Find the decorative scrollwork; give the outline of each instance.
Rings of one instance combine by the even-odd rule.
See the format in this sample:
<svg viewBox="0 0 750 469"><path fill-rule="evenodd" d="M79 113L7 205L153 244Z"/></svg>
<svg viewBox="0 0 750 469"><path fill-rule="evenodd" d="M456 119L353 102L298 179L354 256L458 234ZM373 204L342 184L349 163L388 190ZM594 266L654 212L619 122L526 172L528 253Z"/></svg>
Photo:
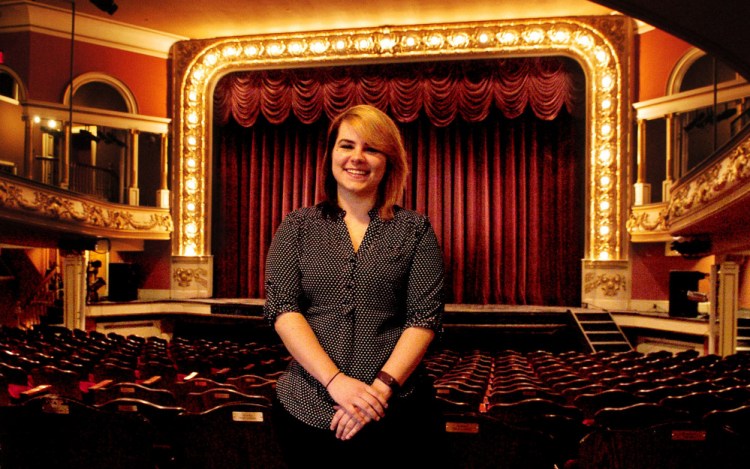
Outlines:
<svg viewBox="0 0 750 469"><path fill-rule="evenodd" d="M642 232L658 232L667 230L667 218L668 210L665 208L660 210L654 220L650 219L654 212L645 211L636 213L635 211L631 211L629 218L626 223L626 227L629 233Z"/></svg>
<svg viewBox="0 0 750 469"><path fill-rule="evenodd" d="M585 277L584 287L586 293L589 293L596 288L601 288L603 295L611 297L617 296L618 292L626 289L626 277L622 274L611 274L603 273L598 275L592 272L588 272Z"/></svg>
<svg viewBox="0 0 750 469"><path fill-rule="evenodd" d="M207 273L206 269L198 268L193 269L189 268L177 268L174 272L174 279L180 287L186 288L191 286L193 279L199 284L204 287L207 285L207 281L206 277Z"/></svg>
<svg viewBox="0 0 750 469"><path fill-rule="evenodd" d="M20 182L16 183L0 180L0 208L24 212L33 212L35 216L48 219L50 221L66 221L119 232L129 232L136 231L160 233L170 233L173 229L172 218L168 211L151 207L121 206L105 202L97 203L71 193L67 194L56 188L45 190Z"/></svg>
<svg viewBox="0 0 750 469"><path fill-rule="evenodd" d="M668 221L685 216L691 212L698 210L713 202L738 186L747 183L750 179L750 137L739 144L722 159L716 162L687 183L675 189L672 193L669 205L668 216Z"/></svg>

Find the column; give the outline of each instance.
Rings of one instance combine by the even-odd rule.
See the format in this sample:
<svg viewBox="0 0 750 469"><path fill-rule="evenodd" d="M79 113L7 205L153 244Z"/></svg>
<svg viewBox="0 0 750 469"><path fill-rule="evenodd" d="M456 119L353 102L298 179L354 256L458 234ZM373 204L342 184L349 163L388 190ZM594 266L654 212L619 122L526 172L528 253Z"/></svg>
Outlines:
<svg viewBox="0 0 750 469"><path fill-rule="evenodd" d="M666 172L665 179L662 184L662 201L667 203L670 199L670 193L673 182L673 160L674 144L674 114L669 114L665 116L666 122L665 124L666 128L666 147L665 145L666 153L665 157L666 159Z"/></svg>
<svg viewBox="0 0 750 469"><path fill-rule="evenodd" d="M62 155L59 168L59 187L63 189L68 189L70 186L70 167L72 144L72 122L68 122L64 124L64 134L63 148L61 153Z"/></svg>
<svg viewBox="0 0 750 469"><path fill-rule="evenodd" d="M160 162L160 186L157 191L156 198L159 208L170 208L170 193L168 183L169 166L168 165L168 149L169 143L167 134L160 134L161 141Z"/></svg>
<svg viewBox="0 0 750 469"><path fill-rule="evenodd" d="M637 125L637 179L634 185L634 204L636 206L649 204L651 197L650 184L646 183L646 125L647 121L644 119L639 119Z"/></svg>
<svg viewBox="0 0 750 469"><path fill-rule="evenodd" d="M83 251L64 251L62 254L62 269L64 301L64 324L66 328L71 329L77 328L85 330L86 281L85 257Z"/></svg>
<svg viewBox="0 0 750 469"><path fill-rule="evenodd" d="M739 264L729 261L724 261L719 264L716 289L716 300L719 325L718 347L717 354L723 357L736 353L737 337L737 319L739 284Z"/></svg>
<svg viewBox="0 0 750 469"><path fill-rule="evenodd" d="M23 177L29 179L33 179L33 165L34 161L33 150L33 118L28 115L25 119L24 151L24 165L22 173Z"/></svg>
<svg viewBox="0 0 750 469"><path fill-rule="evenodd" d="M129 158L130 162L130 183L128 191L128 201L129 205L139 205L138 171L139 145L139 130L135 129L130 129L130 139L131 141Z"/></svg>

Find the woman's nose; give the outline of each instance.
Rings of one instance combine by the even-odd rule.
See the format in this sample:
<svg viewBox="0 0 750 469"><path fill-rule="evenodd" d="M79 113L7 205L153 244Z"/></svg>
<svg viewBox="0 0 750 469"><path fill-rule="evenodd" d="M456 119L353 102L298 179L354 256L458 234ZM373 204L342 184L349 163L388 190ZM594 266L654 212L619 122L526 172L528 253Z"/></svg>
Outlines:
<svg viewBox="0 0 750 469"><path fill-rule="evenodd" d="M364 152L362 148L354 148L350 156L350 159L357 160L364 160Z"/></svg>

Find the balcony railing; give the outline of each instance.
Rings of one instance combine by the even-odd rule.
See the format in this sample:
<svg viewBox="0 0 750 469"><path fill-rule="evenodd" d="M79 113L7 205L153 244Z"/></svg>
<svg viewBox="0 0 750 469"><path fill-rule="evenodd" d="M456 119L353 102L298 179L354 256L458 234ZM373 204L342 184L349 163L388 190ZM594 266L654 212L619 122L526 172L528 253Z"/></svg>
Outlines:
<svg viewBox="0 0 750 469"><path fill-rule="evenodd" d="M70 182L69 189L76 192L93 196L111 202L121 202L120 197L120 185L118 173L109 169L96 166L72 162L70 165Z"/></svg>

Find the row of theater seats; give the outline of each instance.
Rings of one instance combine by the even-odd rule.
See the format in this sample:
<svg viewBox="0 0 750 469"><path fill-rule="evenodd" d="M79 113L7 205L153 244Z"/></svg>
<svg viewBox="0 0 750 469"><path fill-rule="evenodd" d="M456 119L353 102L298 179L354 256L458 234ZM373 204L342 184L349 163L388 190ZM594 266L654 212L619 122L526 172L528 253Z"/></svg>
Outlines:
<svg viewBox="0 0 750 469"><path fill-rule="evenodd" d="M6 389L0 407L0 467L175 467L282 467L274 439L270 406L276 380L290 358L281 345L175 338L170 341L154 337L145 338L51 328L27 330L0 328L0 389ZM613 353L489 352L436 349L424 361L446 420L446 449L459 468L579 468L707 467L745 467L744 448L750 440L750 356L700 356L697 352Z"/></svg>
<svg viewBox="0 0 750 469"><path fill-rule="evenodd" d="M488 467L504 453L518 456L519 467L552 467L613 468L659 468L748 467L744 449L750 442L750 355L739 354L727 357L701 356L695 351L674 353L662 351L645 354L634 351L593 353L575 352L554 353L543 351L524 353L509 351L493 354L480 351L462 352L443 350L428 357L427 367L434 380L435 389L446 416L449 432L452 420L458 432L469 428L476 433L466 440L479 442L468 446L467 455L484 454L483 467ZM507 443L489 454L487 450L504 438ZM523 432L521 442L511 437L513 429ZM477 437L476 428L483 429L485 437Z"/></svg>
<svg viewBox="0 0 750 469"><path fill-rule="evenodd" d="M280 344L238 343L227 341L145 338L41 326L31 330L0 328L0 468L213 468L242 467L283 468L274 437L270 411L277 378L290 358Z"/></svg>

